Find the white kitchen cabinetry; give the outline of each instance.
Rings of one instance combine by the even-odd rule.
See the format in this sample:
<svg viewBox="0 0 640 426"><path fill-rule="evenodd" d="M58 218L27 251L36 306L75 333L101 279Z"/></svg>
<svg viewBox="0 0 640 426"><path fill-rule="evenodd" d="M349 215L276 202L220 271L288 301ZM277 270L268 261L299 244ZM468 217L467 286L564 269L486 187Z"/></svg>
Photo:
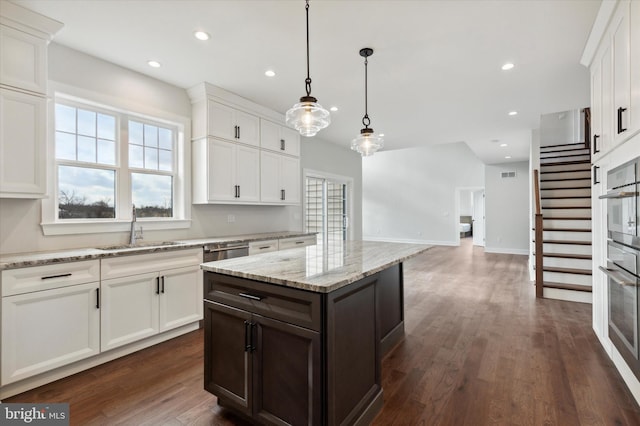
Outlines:
<svg viewBox="0 0 640 426"><path fill-rule="evenodd" d="M303 247L313 245L315 245L317 241L316 235L307 235L307 236L284 238L279 239L279 250L283 250L291 248L299 247Z"/></svg>
<svg viewBox="0 0 640 426"><path fill-rule="evenodd" d="M260 149L211 138L194 141L192 145L193 159L192 163L193 173L193 203L258 203L260 199Z"/></svg>
<svg viewBox="0 0 640 426"><path fill-rule="evenodd" d="M298 132L293 129L272 122L268 120L261 119L261 148L272 151L299 157L300 151L300 136Z"/></svg>
<svg viewBox="0 0 640 426"><path fill-rule="evenodd" d="M46 137L47 115L46 107L47 99L47 46L53 35L61 28L62 24L10 2L3 2L0 14L0 198L43 198L46 193Z"/></svg>
<svg viewBox="0 0 640 426"><path fill-rule="evenodd" d="M99 277L99 260L85 261L8 270L2 271L2 314L1 385L4 386L36 375L98 354L100 350Z"/></svg>
<svg viewBox="0 0 640 426"><path fill-rule="evenodd" d="M199 265L202 261L202 248L109 258L102 261L101 334L101 351L109 350L202 319L202 275Z"/></svg>
<svg viewBox="0 0 640 426"><path fill-rule="evenodd" d="M298 158L288 156L266 151L261 151L261 201L265 203L286 204L300 204L300 163Z"/></svg>
<svg viewBox="0 0 640 426"><path fill-rule="evenodd" d="M278 250L278 239L274 239L270 240L256 241L249 243L249 255L252 255L276 251Z"/></svg>
<svg viewBox="0 0 640 426"><path fill-rule="evenodd" d="M217 137L242 143L258 147L260 143L260 121L258 117L230 107L214 101L209 100L207 104L207 136Z"/></svg>

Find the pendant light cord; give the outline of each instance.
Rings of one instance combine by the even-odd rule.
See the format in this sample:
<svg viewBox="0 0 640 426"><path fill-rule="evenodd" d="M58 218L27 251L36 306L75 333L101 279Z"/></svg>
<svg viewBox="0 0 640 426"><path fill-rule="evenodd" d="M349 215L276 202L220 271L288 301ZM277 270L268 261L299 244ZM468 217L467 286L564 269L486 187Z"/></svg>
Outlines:
<svg viewBox="0 0 640 426"><path fill-rule="evenodd" d="M369 57L365 56L365 114L362 120L363 126L364 124L367 129L370 124L370 120L368 114L368 71L367 73L368 58Z"/></svg>
<svg viewBox="0 0 640 426"><path fill-rule="evenodd" d="M306 31L307 53L307 77L305 81L306 91L307 96L310 96L311 92L311 88L310 67L309 44L309 0L306 0Z"/></svg>

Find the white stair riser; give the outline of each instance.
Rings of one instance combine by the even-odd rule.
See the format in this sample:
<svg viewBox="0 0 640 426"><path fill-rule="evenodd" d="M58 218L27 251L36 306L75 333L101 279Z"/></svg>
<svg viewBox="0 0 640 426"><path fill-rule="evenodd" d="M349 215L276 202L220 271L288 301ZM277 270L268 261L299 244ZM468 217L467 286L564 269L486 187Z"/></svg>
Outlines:
<svg viewBox="0 0 640 426"><path fill-rule="evenodd" d="M591 232L578 232L556 231L543 231L543 240L553 240L586 241L592 241Z"/></svg>
<svg viewBox="0 0 640 426"><path fill-rule="evenodd" d="M566 144L559 146L555 146L551 145L545 146L544 145L540 146L540 152L551 151L559 151L580 149L585 148L585 143L581 142L578 143Z"/></svg>
<svg viewBox="0 0 640 426"><path fill-rule="evenodd" d="M543 219L543 228L559 228L582 229L591 229L591 219L577 220L565 220Z"/></svg>
<svg viewBox="0 0 640 426"><path fill-rule="evenodd" d="M586 171L590 172L591 167L589 163L579 163L577 164L555 165L547 165L541 164L540 169L541 172L576 171Z"/></svg>
<svg viewBox="0 0 640 426"><path fill-rule="evenodd" d="M568 301L585 303L592 304L592 293L587 292L567 290L561 289L547 288L543 288L543 297L545 298Z"/></svg>
<svg viewBox="0 0 640 426"><path fill-rule="evenodd" d="M540 189L542 190L547 189L551 189L571 187L582 187L591 185L591 181L589 177L583 180L581 179L576 179L557 181L540 181ZM566 176L560 179L568 179Z"/></svg>
<svg viewBox="0 0 640 426"><path fill-rule="evenodd" d="M582 207L589 208L591 205L591 198L565 199L559 199L541 199L542 208L549 207Z"/></svg>
<svg viewBox="0 0 640 426"><path fill-rule="evenodd" d="M551 173L546 173L540 174L540 179L566 179L583 178L587 178L591 179L591 170L575 170L570 172L557 172L551 171Z"/></svg>
<svg viewBox="0 0 640 426"><path fill-rule="evenodd" d="M543 244L543 253L560 253L583 254L592 254L592 247L589 245L560 244Z"/></svg>
<svg viewBox="0 0 640 426"><path fill-rule="evenodd" d="M582 217L590 219L591 217L591 212L590 208L570 209L543 209L543 213L544 217L548 218L559 217Z"/></svg>
<svg viewBox="0 0 640 426"><path fill-rule="evenodd" d="M564 268L583 269L592 270L592 263L591 259L580 259L566 258L546 257L546 255L543 259L543 265L546 267L559 267Z"/></svg>
<svg viewBox="0 0 640 426"><path fill-rule="evenodd" d="M567 162L580 161L590 161L590 155L586 154L587 155L571 156L570 157L542 158L540 160L540 165L548 165Z"/></svg>
<svg viewBox="0 0 640 426"><path fill-rule="evenodd" d="M541 197L558 197L579 196L591 196L591 187L588 188L572 189L541 189Z"/></svg>
<svg viewBox="0 0 640 426"><path fill-rule="evenodd" d="M591 275L571 274L566 273L543 271L543 280L546 282L551 282L567 284L571 284L591 286L592 282L592 278Z"/></svg>
<svg viewBox="0 0 640 426"><path fill-rule="evenodd" d="M590 155L590 150L586 148L580 149L568 149L560 151L561 150L557 150L546 152L541 150L540 154L540 158L546 158L559 156L574 155Z"/></svg>

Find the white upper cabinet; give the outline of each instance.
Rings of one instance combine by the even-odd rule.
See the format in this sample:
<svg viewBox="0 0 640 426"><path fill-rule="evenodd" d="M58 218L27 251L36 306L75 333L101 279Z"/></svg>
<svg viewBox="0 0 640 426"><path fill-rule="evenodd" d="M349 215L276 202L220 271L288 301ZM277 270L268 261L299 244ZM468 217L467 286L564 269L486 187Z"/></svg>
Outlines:
<svg viewBox="0 0 640 426"><path fill-rule="evenodd" d="M46 107L47 85L47 46L54 34L62 28L62 24L10 2L3 0L0 12L0 172L0 198L42 198L46 196L46 138L47 114Z"/></svg>
<svg viewBox="0 0 640 426"><path fill-rule="evenodd" d="M261 119L261 148L264 149L298 157L300 152L300 137L298 132L285 126L280 125L267 120Z"/></svg>
<svg viewBox="0 0 640 426"><path fill-rule="evenodd" d="M300 164L299 159L279 154L266 151L262 151L261 156L261 201L265 203L282 204L300 204Z"/></svg>
<svg viewBox="0 0 640 426"><path fill-rule="evenodd" d="M629 20L630 4L627 2L622 2L619 6L613 19L612 26L612 36L613 72L612 87L614 115L614 145L616 145L626 138L631 130L630 116L631 112L630 107L630 59Z"/></svg>
<svg viewBox="0 0 640 426"><path fill-rule="evenodd" d="M237 142L255 146L259 146L260 142L260 121L258 117L230 107L214 101L210 100L207 102L208 130L208 136L217 137Z"/></svg>
<svg viewBox="0 0 640 426"><path fill-rule="evenodd" d="M629 74L630 78L630 109L629 120L630 134L640 130L640 1L636 0L631 2L630 6L629 21L629 48L630 56L629 60L630 70Z"/></svg>

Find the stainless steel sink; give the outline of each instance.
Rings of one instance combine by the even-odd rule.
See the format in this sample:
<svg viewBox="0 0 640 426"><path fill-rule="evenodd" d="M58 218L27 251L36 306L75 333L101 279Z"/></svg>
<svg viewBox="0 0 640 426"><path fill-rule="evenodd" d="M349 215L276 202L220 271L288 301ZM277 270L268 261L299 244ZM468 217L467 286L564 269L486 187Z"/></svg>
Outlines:
<svg viewBox="0 0 640 426"><path fill-rule="evenodd" d="M180 244L177 242L168 241L152 242L141 242L143 241L132 244L125 244L113 245L109 246L97 247L98 250L120 250L141 248L148 247L155 247L170 246Z"/></svg>

